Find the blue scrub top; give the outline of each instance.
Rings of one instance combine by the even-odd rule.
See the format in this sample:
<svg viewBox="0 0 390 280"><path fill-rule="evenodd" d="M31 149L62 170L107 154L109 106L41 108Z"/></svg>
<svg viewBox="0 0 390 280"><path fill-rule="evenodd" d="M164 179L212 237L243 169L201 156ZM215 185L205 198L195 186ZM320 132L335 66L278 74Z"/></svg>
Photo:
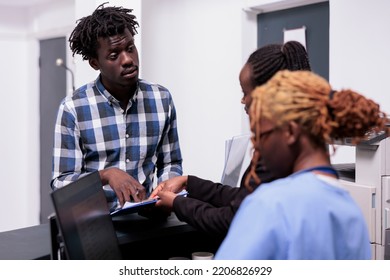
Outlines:
<svg viewBox="0 0 390 280"><path fill-rule="evenodd" d="M336 180L330 183L311 172L305 172L292 175L286 178L263 184L244 200L234 218L227 235L221 246L216 254L215 259L350 259L371 259L370 241L367 228L361 211L347 191L335 186Z"/></svg>

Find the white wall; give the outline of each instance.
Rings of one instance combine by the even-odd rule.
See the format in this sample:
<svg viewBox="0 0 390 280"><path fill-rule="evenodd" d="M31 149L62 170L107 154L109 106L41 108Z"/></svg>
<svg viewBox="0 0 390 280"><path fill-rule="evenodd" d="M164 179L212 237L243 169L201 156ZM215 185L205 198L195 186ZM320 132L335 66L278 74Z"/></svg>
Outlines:
<svg viewBox="0 0 390 280"><path fill-rule="evenodd" d="M1 184L0 189L2 200L0 204L0 230L9 229L37 223L39 201L38 197L37 180L39 174L37 170L38 164L33 160L37 158L37 140L34 131L37 123L34 110L29 107L36 105L37 101L31 99L31 92L34 96L34 83L30 84L29 75L31 64L27 53L32 52L35 57L34 49L27 35L28 24L27 13L19 10L1 7L0 12L0 51L2 55L0 66L0 73L2 89L2 102L0 102L0 126L2 130L2 135L0 142L2 149L2 159L0 165Z"/></svg>
<svg viewBox="0 0 390 280"><path fill-rule="evenodd" d="M1 174L1 188L0 186L2 201L0 204L1 221L0 228L4 224L8 224L11 228L17 226L20 222L24 223L33 218L30 214L34 212L29 212L29 205L36 211L37 203L30 203L29 196L37 197L34 193L34 189L24 189L29 183L27 174L30 162L28 157L30 145L30 135L27 126L29 122L29 112L28 108L29 102L28 89L28 69L22 65L26 65L27 57L28 44L23 34L19 34L20 37L16 36L5 39L0 38L0 48L3 54L1 59L0 74L3 91L3 97L0 103L0 109L1 115L0 122L0 126L2 130L2 136L0 139L0 146L2 147ZM7 214L18 208L20 204L20 212L26 213L14 219L14 215ZM34 122L30 124L34 127Z"/></svg>
<svg viewBox="0 0 390 280"><path fill-rule="evenodd" d="M73 22L71 1L61 0L42 6L36 6L29 9L0 7L0 51L3 55L0 65L0 74L3 91L3 100L0 106L0 124L3 132L0 141L0 145L3 150L3 159L0 164L2 182L0 189L2 200L0 204L0 231L35 225L39 223L40 193L39 131L39 40L59 36L65 36L67 27Z"/></svg>
<svg viewBox="0 0 390 280"><path fill-rule="evenodd" d="M390 42L389 30L390 22L389 14L390 10L390 1L384 0L367 1L365 0L344 0L330 2L331 17L330 26L330 79L333 86L337 88L346 88L351 87L372 98L380 104L386 112L390 113L390 96L388 93L389 70L390 56L389 46ZM345 20L345 16L348 9L348 20Z"/></svg>
<svg viewBox="0 0 390 280"><path fill-rule="evenodd" d="M385 112L390 113L390 97L388 90L390 54L389 50L390 40L389 32L390 20L389 14L390 10L390 1L384 0L367 1L367 0L335 0L330 2L330 74L329 79L334 88L338 89L345 88L351 88L371 98L380 104ZM340 147L333 158L333 162L355 162L354 148L346 147Z"/></svg>
<svg viewBox="0 0 390 280"><path fill-rule="evenodd" d="M256 9L272 10L287 6L317 2L308 0L269 1L203 0L119 0L109 2L135 9L141 26L136 41L141 53L141 77L162 84L171 90L177 110L180 138L184 160L184 172L215 180L220 178L223 166L225 139L247 131L247 120L240 101L242 95L238 80L238 74L242 65L248 56L256 47ZM37 224L39 215L39 114L38 102L39 90L37 59L39 51L37 45L39 39L60 35L67 36L74 26L75 20L80 17L83 9L90 10L102 1L66 0L54 1L50 4L32 9L24 13L17 9L0 9L0 51L4 54L0 66L4 100L0 106L0 124L3 131L0 144L3 149L3 159L0 164L2 182L0 189L3 199L0 208L0 231ZM360 0L330 0L330 80L335 88L351 87L379 101L386 111L390 111L389 97L386 92L388 75L387 67L390 54L386 49L389 44L386 27L390 26L390 2L383 0L370 1ZM86 63L77 59L70 65L76 72L76 86L80 85L97 76ZM352 155L338 150L339 162L349 161ZM241 8L255 8L254 12L244 12ZM12 209L13 215L4 215Z"/></svg>
<svg viewBox="0 0 390 280"><path fill-rule="evenodd" d="M176 107L178 119L178 126L182 151L184 173L196 175L214 180L219 180L222 174L224 157L224 140L241 133L241 116L242 108L239 103L242 95L238 79L238 75L242 65L241 52L241 2L234 0L150 0L143 2L143 18L142 22L143 34L142 40L143 50L143 61L142 66L143 78L159 83L167 87L172 93Z"/></svg>

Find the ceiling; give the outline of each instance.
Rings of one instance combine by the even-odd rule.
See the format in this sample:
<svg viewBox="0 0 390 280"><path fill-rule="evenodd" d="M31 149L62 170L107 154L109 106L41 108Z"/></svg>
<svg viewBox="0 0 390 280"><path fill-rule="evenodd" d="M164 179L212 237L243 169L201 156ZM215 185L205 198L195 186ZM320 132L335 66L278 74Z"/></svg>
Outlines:
<svg viewBox="0 0 390 280"><path fill-rule="evenodd" d="M13 1L5 0L0 0L0 6L7 7L14 7L27 8L36 5L48 3L57 0L11 0Z"/></svg>

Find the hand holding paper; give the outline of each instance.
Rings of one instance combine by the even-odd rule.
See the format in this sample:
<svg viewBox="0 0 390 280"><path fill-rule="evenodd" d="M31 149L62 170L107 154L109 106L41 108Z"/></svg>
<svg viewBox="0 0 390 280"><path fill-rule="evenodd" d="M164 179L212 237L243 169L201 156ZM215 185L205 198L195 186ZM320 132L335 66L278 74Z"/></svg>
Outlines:
<svg viewBox="0 0 390 280"><path fill-rule="evenodd" d="M149 198L153 198L157 196L157 193L163 190L166 191L170 191L174 193L178 193L182 191L186 186L187 184L188 176L178 176L169 179L160 183L154 190L151 194Z"/></svg>
<svg viewBox="0 0 390 280"><path fill-rule="evenodd" d="M189 193L185 190L184 190L178 193L175 193L171 191L161 190L163 191L158 192L158 200L156 204L156 206L160 207L164 207L169 209L172 210L173 206L173 202L176 197L179 196L185 196Z"/></svg>
<svg viewBox="0 0 390 280"><path fill-rule="evenodd" d="M144 210L148 208L154 207L156 203L160 201L162 199L158 196L153 197L155 198L149 198L140 202L127 202L122 206L124 207L119 207L110 214L114 216L121 214L126 214L139 212L140 210ZM159 192L159 194L161 193L166 193L167 195L171 194L175 197L178 195L187 196L188 192L184 190L179 193L176 194L168 191ZM172 204L174 202L173 201L174 197L172 200ZM165 204L161 204L162 207ZM161 195L165 196L165 194ZM160 203L157 204L160 205Z"/></svg>

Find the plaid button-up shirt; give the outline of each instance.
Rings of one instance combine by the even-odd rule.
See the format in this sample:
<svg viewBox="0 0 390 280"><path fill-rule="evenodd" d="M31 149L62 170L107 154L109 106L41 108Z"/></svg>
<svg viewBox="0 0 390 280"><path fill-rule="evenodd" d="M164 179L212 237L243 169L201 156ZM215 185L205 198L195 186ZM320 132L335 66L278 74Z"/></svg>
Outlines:
<svg viewBox="0 0 390 280"><path fill-rule="evenodd" d="M182 174L182 160L177 129L176 112L170 92L165 88L159 85L149 83L143 80L139 80L138 89L134 97L130 100L126 110L121 109L118 101L106 90L100 81L100 75L96 80L78 89L73 96L67 97L60 103L55 129L53 160L53 179L51 184L53 189L59 188L77 179L84 174L111 167L116 167L125 171L145 186L148 194L152 185L155 171L159 182Z"/></svg>

